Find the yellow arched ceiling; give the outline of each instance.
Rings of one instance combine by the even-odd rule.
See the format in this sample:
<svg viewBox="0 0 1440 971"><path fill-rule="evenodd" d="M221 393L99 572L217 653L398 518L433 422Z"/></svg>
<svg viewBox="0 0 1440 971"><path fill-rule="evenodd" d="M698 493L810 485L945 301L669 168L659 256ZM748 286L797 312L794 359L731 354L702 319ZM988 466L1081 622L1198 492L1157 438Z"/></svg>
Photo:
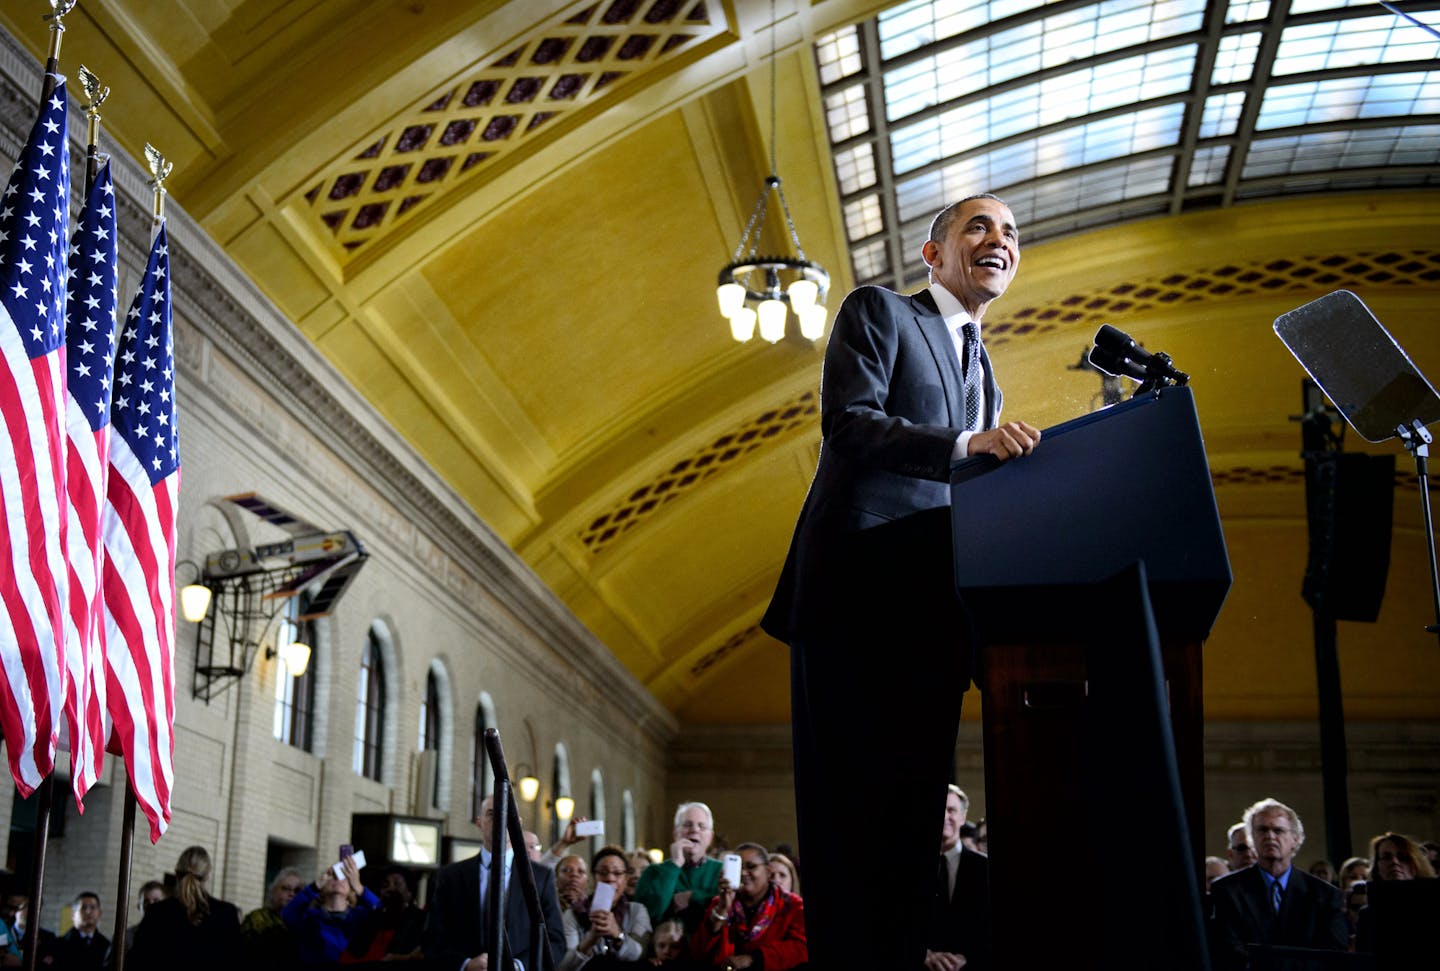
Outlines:
<svg viewBox="0 0 1440 971"><path fill-rule="evenodd" d="M434 0L116 0L83 3L69 16L62 64L87 63L112 89L105 130L133 155L149 140L174 160L173 196L682 722L773 722L788 719L785 650L756 630L816 458L820 350L801 343L735 346L714 309L714 274L729 257L767 168L769 4L764 2L594 2ZM1301 371L1269 329L1274 316L1342 285L1358 292L1425 370L1440 374L1435 308L1440 285L1440 195L1416 191L1324 196L1155 219L1035 245L1025 252L1016 284L985 322L1010 414L1048 425L1087 410L1098 380L1071 369L1099 323L1111 322L1174 356L1195 387L1237 582L1207 649L1207 712L1214 718L1306 718L1315 711L1310 617L1298 594L1306 547L1297 411ZM1398 488L1389 593L1379 624L1340 626L1347 713L1356 718L1436 717L1440 651L1423 630L1430 604L1416 489ZM809 44L824 31L875 13L884 3L787 0L778 9L779 168L807 253L834 273L833 310L851 278ZM38 11L7 3L0 21L41 57L47 37Z"/></svg>

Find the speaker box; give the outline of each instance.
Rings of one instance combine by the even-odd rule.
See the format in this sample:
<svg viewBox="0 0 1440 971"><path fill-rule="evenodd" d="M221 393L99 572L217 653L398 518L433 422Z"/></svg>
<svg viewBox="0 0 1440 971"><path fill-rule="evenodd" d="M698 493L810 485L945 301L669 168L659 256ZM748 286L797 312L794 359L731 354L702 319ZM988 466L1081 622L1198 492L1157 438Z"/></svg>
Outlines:
<svg viewBox="0 0 1440 971"><path fill-rule="evenodd" d="M1388 572L1392 528L1395 456L1377 456L1354 453L1332 452L1306 455L1306 491L1309 532L1309 556L1301 594L1313 609L1326 612L1336 620L1375 622L1383 599Z"/></svg>

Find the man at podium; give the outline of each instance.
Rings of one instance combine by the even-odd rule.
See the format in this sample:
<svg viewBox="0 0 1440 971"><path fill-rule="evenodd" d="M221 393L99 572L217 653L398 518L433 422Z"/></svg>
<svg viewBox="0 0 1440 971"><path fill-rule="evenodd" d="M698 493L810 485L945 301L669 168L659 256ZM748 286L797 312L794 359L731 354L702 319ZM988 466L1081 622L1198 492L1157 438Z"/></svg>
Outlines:
<svg viewBox="0 0 1440 971"><path fill-rule="evenodd" d="M1003 461L1031 453L1041 433L1025 421L998 422L1002 395L980 337L981 317L1014 279L1020 256L1019 234L1011 210L997 197L984 193L954 203L937 214L922 252L931 285L910 296L867 285L849 294L839 310L826 352L821 389L822 443L817 471L800 515L776 592L761 626L791 647L796 796L811 962L824 971L864 967L920 968L924 962L926 921L935 885L934 821L944 810L963 694L971 676L969 625L954 593L948 484L951 461L985 453ZM874 881L862 869L883 845L892 893L867 893ZM985 509L964 511L981 522Z"/></svg>

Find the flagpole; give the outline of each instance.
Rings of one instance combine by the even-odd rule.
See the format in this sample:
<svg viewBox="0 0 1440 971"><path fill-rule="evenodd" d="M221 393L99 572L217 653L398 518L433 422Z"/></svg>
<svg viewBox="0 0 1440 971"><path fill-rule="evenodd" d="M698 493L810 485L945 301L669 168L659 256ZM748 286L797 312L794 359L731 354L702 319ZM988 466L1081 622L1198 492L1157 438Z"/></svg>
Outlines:
<svg viewBox="0 0 1440 971"><path fill-rule="evenodd" d="M31 888L26 914L28 932L25 939L23 967L28 971L35 971L38 961L38 945L40 918L43 900L44 872L48 848L48 831L53 803L54 777L53 771L43 779L37 789L36 821ZM40 101L41 111L54 94L58 85L59 57L64 29L63 18L75 6L76 0L48 0L52 12L43 17L50 22L50 41Z"/></svg>
<svg viewBox="0 0 1440 971"><path fill-rule="evenodd" d="M42 105L53 95L58 82L59 58L63 34L65 29L63 19L76 5L77 0L48 0L52 13L44 15L44 19L50 21L50 41L42 87L41 99Z"/></svg>

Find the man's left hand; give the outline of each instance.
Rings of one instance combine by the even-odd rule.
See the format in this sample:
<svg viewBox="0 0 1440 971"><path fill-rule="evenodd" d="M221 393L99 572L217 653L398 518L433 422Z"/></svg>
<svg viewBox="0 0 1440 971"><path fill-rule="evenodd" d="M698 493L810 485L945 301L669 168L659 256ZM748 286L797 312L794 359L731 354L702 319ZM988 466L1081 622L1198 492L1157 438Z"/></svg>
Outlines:
<svg viewBox="0 0 1440 971"><path fill-rule="evenodd" d="M1041 431L1025 421L1008 421L994 429L973 433L968 442L967 451L969 456L991 455L1003 462L1032 452L1041 439Z"/></svg>
<svg viewBox="0 0 1440 971"><path fill-rule="evenodd" d="M964 956L956 953L948 952L937 952L927 950L924 965L927 971L960 971L967 962Z"/></svg>

